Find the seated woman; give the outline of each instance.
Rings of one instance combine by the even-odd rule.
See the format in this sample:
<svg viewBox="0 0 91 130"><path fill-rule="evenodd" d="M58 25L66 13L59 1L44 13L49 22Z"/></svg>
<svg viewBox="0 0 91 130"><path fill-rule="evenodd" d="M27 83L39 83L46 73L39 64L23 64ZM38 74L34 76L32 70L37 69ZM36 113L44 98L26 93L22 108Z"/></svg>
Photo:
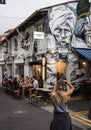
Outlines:
<svg viewBox="0 0 91 130"><path fill-rule="evenodd" d="M9 76L8 81L8 85L11 91L13 88L13 77L11 76Z"/></svg>
<svg viewBox="0 0 91 130"><path fill-rule="evenodd" d="M18 80L19 83L23 83L24 81L24 76L21 74L20 73Z"/></svg>
<svg viewBox="0 0 91 130"><path fill-rule="evenodd" d="M8 81L8 77L7 79L4 75L2 81L2 86L5 87L9 87L7 85Z"/></svg>
<svg viewBox="0 0 91 130"><path fill-rule="evenodd" d="M16 90L21 89L20 85L18 81L18 78L16 76L13 80L13 89Z"/></svg>
<svg viewBox="0 0 91 130"><path fill-rule="evenodd" d="M24 92L26 97L27 96L29 95L29 88L30 90L33 86L32 82L28 79L27 81L26 79L26 84L23 85L26 86L26 87Z"/></svg>
<svg viewBox="0 0 91 130"><path fill-rule="evenodd" d="M25 82L28 81L29 81L29 77L27 75L24 80Z"/></svg>

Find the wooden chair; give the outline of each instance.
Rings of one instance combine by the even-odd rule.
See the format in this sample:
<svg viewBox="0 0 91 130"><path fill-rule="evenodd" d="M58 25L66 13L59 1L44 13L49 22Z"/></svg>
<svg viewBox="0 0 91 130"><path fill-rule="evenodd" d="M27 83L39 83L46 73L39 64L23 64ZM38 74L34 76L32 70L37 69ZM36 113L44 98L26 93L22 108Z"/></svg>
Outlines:
<svg viewBox="0 0 91 130"><path fill-rule="evenodd" d="M36 95L35 98L36 106L44 106L44 100L43 96L39 95Z"/></svg>
<svg viewBox="0 0 91 130"><path fill-rule="evenodd" d="M35 89L30 89L29 99L29 103L34 104L32 105L39 106L44 105L44 103L43 96L38 94L38 91Z"/></svg>
<svg viewBox="0 0 91 130"><path fill-rule="evenodd" d="M18 89L13 91L14 95L19 97L20 95L20 90Z"/></svg>

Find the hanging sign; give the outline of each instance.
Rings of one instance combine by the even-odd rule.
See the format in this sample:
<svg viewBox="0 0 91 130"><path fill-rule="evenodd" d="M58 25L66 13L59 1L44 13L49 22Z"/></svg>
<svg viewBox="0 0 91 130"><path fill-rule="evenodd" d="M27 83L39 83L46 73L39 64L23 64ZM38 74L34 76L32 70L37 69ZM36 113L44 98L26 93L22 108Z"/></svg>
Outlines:
<svg viewBox="0 0 91 130"><path fill-rule="evenodd" d="M6 4L6 0L0 0L0 4Z"/></svg>
<svg viewBox="0 0 91 130"><path fill-rule="evenodd" d="M78 4L77 5L76 11L77 13L78 19L88 16L89 16L90 12L89 14L90 4L88 0L79 0Z"/></svg>
<svg viewBox="0 0 91 130"><path fill-rule="evenodd" d="M44 32L38 32L34 31L34 39L44 39Z"/></svg>

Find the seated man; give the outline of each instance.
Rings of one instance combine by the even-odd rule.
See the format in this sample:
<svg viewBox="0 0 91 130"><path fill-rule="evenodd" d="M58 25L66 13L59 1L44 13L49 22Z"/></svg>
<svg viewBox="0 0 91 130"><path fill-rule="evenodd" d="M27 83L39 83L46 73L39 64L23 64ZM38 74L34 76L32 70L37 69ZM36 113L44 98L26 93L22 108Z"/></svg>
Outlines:
<svg viewBox="0 0 91 130"><path fill-rule="evenodd" d="M16 76L13 80L13 90L17 90L21 88L17 78Z"/></svg>
<svg viewBox="0 0 91 130"><path fill-rule="evenodd" d="M36 80L36 76L33 76L33 86L36 90L37 89L39 88L39 84L37 78Z"/></svg>
<svg viewBox="0 0 91 130"><path fill-rule="evenodd" d="M26 97L29 95L29 89L33 88L33 84L29 81L31 80L27 80L25 84L23 85L26 86L24 92L24 93Z"/></svg>

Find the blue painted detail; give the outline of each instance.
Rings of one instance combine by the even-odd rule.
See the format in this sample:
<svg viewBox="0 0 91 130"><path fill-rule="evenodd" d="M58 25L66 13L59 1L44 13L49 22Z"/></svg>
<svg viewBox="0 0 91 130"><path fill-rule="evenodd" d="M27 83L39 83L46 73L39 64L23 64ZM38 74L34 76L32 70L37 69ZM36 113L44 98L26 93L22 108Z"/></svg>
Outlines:
<svg viewBox="0 0 91 130"><path fill-rule="evenodd" d="M81 48L76 48L75 50L85 58L89 61L91 62L91 49Z"/></svg>

